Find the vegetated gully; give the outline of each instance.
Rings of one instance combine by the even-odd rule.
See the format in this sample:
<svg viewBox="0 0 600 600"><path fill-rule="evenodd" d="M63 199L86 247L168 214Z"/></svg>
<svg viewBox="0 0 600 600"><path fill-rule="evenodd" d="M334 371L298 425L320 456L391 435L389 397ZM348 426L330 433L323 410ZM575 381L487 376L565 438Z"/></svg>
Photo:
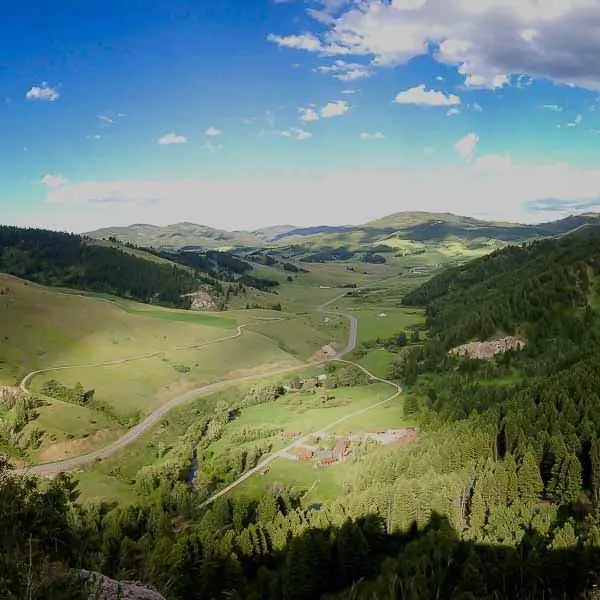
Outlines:
<svg viewBox="0 0 600 600"><path fill-rule="evenodd" d="M236 384L265 378L307 368L312 365L305 364L269 372L216 382L191 390L172 399L157 409L119 438L104 448L82 455L58 461L17 469L12 472L19 474L49 475L72 470L82 465L109 457L133 442L157 423L167 412L199 395ZM357 340L358 320L354 315L327 310L327 307L344 297L347 291L316 307L319 312L338 315L348 319L350 327L347 346L334 357L324 359L315 364L322 364L333 361L343 362L359 368L372 379L393 386L396 391L388 398L370 406L345 416L314 433L324 432L347 420L392 400L402 393L401 386L376 376L360 365L342 358L355 349ZM240 484L252 475L283 454L306 441L311 433L296 440L288 446L268 456L255 467L205 501L202 506L208 505ZM163 350L134 357L96 364L53 367L34 371L25 376L19 385L23 391L29 393L27 385L36 375L46 372L66 369L98 367L137 361L164 353ZM198 348L242 336L244 328L253 324L238 325L237 334L208 342L169 350ZM400 276L394 276L354 289L363 289L395 279Z"/></svg>

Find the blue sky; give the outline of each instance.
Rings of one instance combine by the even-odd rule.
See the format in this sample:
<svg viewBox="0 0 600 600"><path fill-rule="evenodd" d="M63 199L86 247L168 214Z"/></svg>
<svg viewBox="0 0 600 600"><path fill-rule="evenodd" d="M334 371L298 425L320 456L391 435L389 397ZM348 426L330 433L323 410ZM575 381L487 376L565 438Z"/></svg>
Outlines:
<svg viewBox="0 0 600 600"><path fill-rule="evenodd" d="M253 228L278 223L305 225L357 223L402 210L430 210L523 221L548 220L596 208L600 186L600 48L594 32L600 9L593 0L274 0L168 1L25 1L5 6L0 28L3 62L0 72L2 136L0 140L2 222L78 231L137 222L165 223L192 221L227 229Z"/></svg>

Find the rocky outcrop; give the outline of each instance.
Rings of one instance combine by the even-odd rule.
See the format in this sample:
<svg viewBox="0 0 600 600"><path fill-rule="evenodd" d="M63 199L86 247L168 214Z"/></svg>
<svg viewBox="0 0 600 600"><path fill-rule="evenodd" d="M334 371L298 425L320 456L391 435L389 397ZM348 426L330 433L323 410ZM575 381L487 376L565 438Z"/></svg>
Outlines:
<svg viewBox="0 0 600 600"><path fill-rule="evenodd" d="M165 600L164 596L158 592L155 588L138 582L126 581L116 581L98 573L82 570L77 571L78 580L89 594L89 600Z"/></svg>
<svg viewBox="0 0 600 600"><path fill-rule="evenodd" d="M499 339L481 342L475 341L451 349L448 353L463 356L467 356L478 359L487 359L499 353L505 352L509 350L519 350L525 346L525 342L512 336L509 336Z"/></svg>
<svg viewBox="0 0 600 600"><path fill-rule="evenodd" d="M200 290L186 295L187 297L191 297L192 301L191 308L192 310L209 309L215 308L215 304L212 298L209 293L205 291Z"/></svg>

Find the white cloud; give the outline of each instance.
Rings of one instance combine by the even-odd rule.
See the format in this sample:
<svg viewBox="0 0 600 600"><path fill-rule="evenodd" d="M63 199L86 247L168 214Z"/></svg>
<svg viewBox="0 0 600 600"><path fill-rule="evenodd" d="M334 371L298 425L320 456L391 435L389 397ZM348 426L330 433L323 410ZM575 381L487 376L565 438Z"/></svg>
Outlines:
<svg viewBox="0 0 600 600"><path fill-rule="evenodd" d="M339 205L323 202L323 198L345 198L344 222L359 223L398 211L414 210L417 197L420 211L449 212L486 218L524 222L547 221L585 210L600 210L600 168L584 168L564 163L520 164L503 155L483 155L470 162L446 166L438 164L418 168L369 170L356 169L319 175L296 173L282 173L227 180L205 179L170 181L88 181L64 184L48 190L46 206L29 214L18 224L81 231L87 231L103 226L125 225L141 221L159 224L190 221L228 229L250 229L276 223L292 222L300 226L314 224L316 214L321 224L340 224Z"/></svg>
<svg viewBox="0 0 600 600"><path fill-rule="evenodd" d="M553 104L546 104L541 106L541 108L547 109L554 112L561 112L563 111L563 107L559 105Z"/></svg>
<svg viewBox="0 0 600 600"><path fill-rule="evenodd" d="M567 127L571 128L572 127L576 127L581 123L582 119L582 115L580 114L578 114L575 118L573 122L571 122L567 123Z"/></svg>
<svg viewBox="0 0 600 600"><path fill-rule="evenodd" d="M444 77L439 75L435 77L436 81L440 82L444 81Z"/></svg>
<svg viewBox="0 0 600 600"><path fill-rule="evenodd" d="M475 157L478 141L479 143L479 136L474 133L469 133L464 137L454 144L454 148L462 158L466 161L471 161Z"/></svg>
<svg viewBox="0 0 600 600"><path fill-rule="evenodd" d="M53 101L57 100L59 98L59 94L56 89L51 87L45 82L40 86L33 86L25 95L26 99L30 100Z"/></svg>
<svg viewBox="0 0 600 600"><path fill-rule="evenodd" d="M474 102L469 105L470 106L468 107L477 112L483 112L483 107L476 102Z"/></svg>
<svg viewBox="0 0 600 600"><path fill-rule="evenodd" d="M359 63L349 63L343 60L339 59L330 65L317 67L316 71L325 74L333 74L334 77L342 81L348 82L371 76L373 74L373 70L367 66Z"/></svg>
<svg viewBox="0 0 600 600"><path fill-rule="evenodd" d="M354 94L360 92L360 90L354 89L344 89L339 93L344 94Z"/></svg>
<svg viewBox="0 0 600 600"><path fill-rule="evenodd" d="M181 144L187 143L188 139L184 136L178 135L172 132L165 135L158 139L158 143L162 145Z"/></svg>
<svg viewBox="0 0 600 600"><path fill-rule="evenodd" d="M287 130L279 131L278 134L285 137L290 137L295 136L295 139L300 141L308 139L314 136L313 134L304 130L300 128L295 128L293 127Z"/></svg>
<svg viewBox="0 0 600 600"><path fill-rule="evenodd" d="M370 139L377 140L384 139L385 136L380 132L370 133L364 132L360 134L360 138L363 139Z"/></svg>
<svg viewBox="0 0 600 600"><path fill-rule="evenodd" d="M316 52L321 50L322 46L321 42L313 34L307 33L306 34L296 35L282 36L271 34L268 35L267 39L281 46L291 48Z"/></svg>
<svg viewBox="0 0 600 600"><path fill-rule="evenodd" d="M283 36L271 34L267 39L280 46L312 52L322 56L353 56L370 58L374 66L391 66L404 64L414 57L429 55L433 49L433 58L440 63L457 68L468 86L493 88L508 85L510 75L518 77L524 74L534 78L596 90L600 89L600 47L598 43L597 24L600 17L600 4L594 0L388 0L356 0L338 5L334 10L315 3L320 15L317 33L306 32Z"/></svg>
<svg viewBox="0 0 600 600"><path fill-rule="evenodd" d="M69 180L60 175L45 174L39 182L53 189L59 188L61 185L66 184Z"/></svg>
<svg viewBox="0 0 600 600"><path fill-rule="evenodd" d="M301 130L297 132L297 136L296 139L299 140L303 140L311 138L313 135L312 133L302 130Z"/></svg>
<svg viewBox="0 0 600 600"><path fill-rule="evenodd" d="M98 119L104 123L109 124L115 124L116 122L115 120L105 115L98 115Z"/></svg>
<svg viewBox="0 0 600 600"><path fill-rule="evenodd" d="M220 135L224 132L223 131L218 129L211 125L211 126L206 129L204 133L204 135L211 136L216 136Z"/></svg>
<svg viewBox="0 0 600 600"><path fill-rule="evenodd" d="M452 107L454 108L451 108L447 111L446 116L451 116L458 115L460 114L460 110L456 108Z"/></svg>
<svg viewBox="0 0 600 600"><path fill-rule="evenodd" d="M343 115L350 109L348 102L344 101L337 101L333 102L328 102L321 110L319 115L323 118L330 118Z"/></svg>
<svg viewBox="0 0 600 600"><path fill-rule="evenodd" d="M299 108L298 110L300 114L300 120L304 122L310 122L318 120L319 116L317 112L314 108Z"/></svg>
<svg viewBox="0 0 600 600"><path fill-rule="evenodd" d="M410 104L434 106L448 106L461 104L461 100L458 96L451 94L447 96L442 91L427 90L425 84L411 88L399 93L393 101L400 104Z"/></svg>

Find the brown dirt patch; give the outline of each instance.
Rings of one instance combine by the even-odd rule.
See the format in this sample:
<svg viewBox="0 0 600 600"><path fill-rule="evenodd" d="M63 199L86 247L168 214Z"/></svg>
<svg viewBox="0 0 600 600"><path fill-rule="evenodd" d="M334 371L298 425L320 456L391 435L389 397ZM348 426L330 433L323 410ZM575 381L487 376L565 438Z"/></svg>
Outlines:
<svg viewBox="0 0 600 600"><path fill-rule="evenodd" d="M309 362L317 362L324 359L328 358L332 358L336 356L337 352L333 345L331 343L324 346L313 355L309 360Z"/></svg>
<svg viewBox="0 0 600 600"><path fill-rule="evenodd" d="M100 447L108 443L117 437L120 432L118 429L101 429L90 435L86 438L79 438L53 444L44 450L39 457L39 462L51 462L85 454L96 447Z"/></svg>

